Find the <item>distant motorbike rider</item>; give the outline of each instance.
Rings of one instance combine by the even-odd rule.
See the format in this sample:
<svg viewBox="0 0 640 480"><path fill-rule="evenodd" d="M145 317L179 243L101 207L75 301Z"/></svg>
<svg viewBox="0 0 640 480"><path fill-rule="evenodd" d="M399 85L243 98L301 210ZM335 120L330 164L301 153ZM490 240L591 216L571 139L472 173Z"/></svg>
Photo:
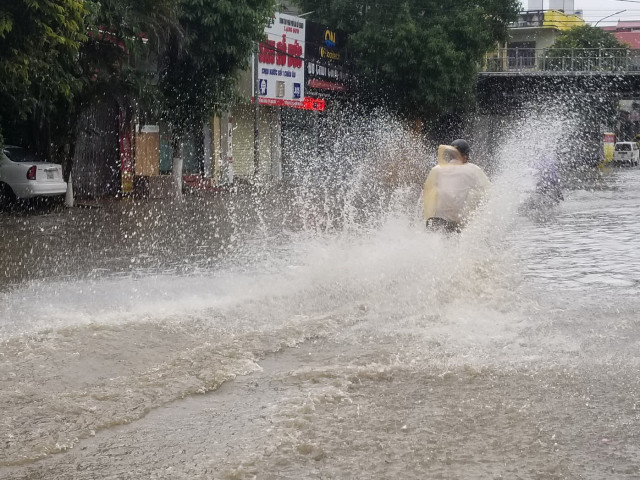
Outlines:
<svg viewBox="0 0 640 480"><path fill-rule="evenodd" d="M474 164L469 162L470 146L464 139L457 139L449 146L441 145L438 150L438 165L432 168L426 180L424 187L424 212L427 228L435 230L450 232L460 232L472 213L485 196L490 186L490 182L481 168Z"/></svg>
<svg viewBox="0 0 640 480"><path fill-rule="evenodd" d="M541 195L550 202L557 203L564 200L561 183L556 164L551 156L545 156L536 166L537 173L536 192L537 194Z"/></svg>

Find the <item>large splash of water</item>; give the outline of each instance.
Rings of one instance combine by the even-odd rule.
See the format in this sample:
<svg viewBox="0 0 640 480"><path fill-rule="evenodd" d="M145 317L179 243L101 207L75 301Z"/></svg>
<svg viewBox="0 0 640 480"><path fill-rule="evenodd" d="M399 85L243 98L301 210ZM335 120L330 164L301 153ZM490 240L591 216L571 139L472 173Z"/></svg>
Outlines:
<svg viewBox="0 0 640 480"><path fill-rule="evenodd" d="M503 123L499 145L474 144L474 152L491 175L493 186L490 199L461 236L446 238L424 231L422 215L422 185L430 168L436 163L436 146L389 114L359 115L338 112L326 123L337 127L323 131L322 143L311 133L308 138L299 138L289 156L290 175L287 182L274 189L241 193L208 204L208 217L196 208L186 212L181 206L135 204L119 212L96 213L94 218L80 219L94 225L87 235L96 235L75 248L86 248L85 273L80 267L77 278L35 280L3 293L1 329L9 334L65 325L111 322L152 321L184 315L209 315L213 309L240 308L248 302L271 304L273 316L340 307L355 302L374 303L383 309L406 313L425 303L437 308L443 298L484 295L493 289L500 292L517 274L502 241L517 216L522 197L533 181L535 163L571 132L571 122L548 109L544 115L526 114ZM93 267L90 244L101 245L100 235L125 241L119 258L104 258L105 269ZM73 262L74 252L60 252L67 255L51 260ZM112 243L102 242L109 255L116 256ZM130 221L108 218L119 214ZM475 138L471 121L469 138ZM491 146L492 158L485 153Z"/></svg>
<svg viewBox="0 0 640 480"><path fill-rule="evenodd" d="M366 351L373 369L391 353L402 368L522 362L537 352L518 341L536 301L523 285L522 265L509 246L508 235L517 235L520 195L531 181L531 164L562 135L569 135L572 124L551 113L515 118L503 126L501 142L493 147L493 155L482 155L482 141L474 141L476 156L490 173L493 186L488 202L459 237L425 231L422 215L422 185L430 167L436 164L436 146L389 115L352 116L341 113L332 123L340 126L319 145L315 138L298 139L287 182L272 189L252 189L210 199L189 199L181 204L132 203L43 219L50 223L63 222L70 237L82 240L37 251L28 242L24 262L39 258L65 271L48 277L41 261L32 263L40 278L16 283L0 295L0 326L6 387L0 398L7 428L19 433L8 442L0 466L29 461L70 447L96 430L138 419L150 409L190 394L212 390L231 377L260 369L259 360L268 353L315 338L339 338L343 344L372 345ZM37 234L44 225L18 224L16 232ZM42 419L35 431L29 419L35 415ZM474 140L474 124L468 137Z"/></svg>

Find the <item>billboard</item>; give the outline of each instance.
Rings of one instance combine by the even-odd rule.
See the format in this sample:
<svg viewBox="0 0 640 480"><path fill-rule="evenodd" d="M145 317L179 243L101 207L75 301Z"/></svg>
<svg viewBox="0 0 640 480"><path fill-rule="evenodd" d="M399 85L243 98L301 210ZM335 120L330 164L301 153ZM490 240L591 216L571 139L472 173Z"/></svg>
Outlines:
<svg viewBox="0 0 640 480"><path fill-rule="evenodd" d="M604 163L612 162L614 154L615 146L615 134L607 132L608 133L604 133Z"/></svg>
<svg viewBox="0 0 640 480"><path fill-rule="evenodd" d="M347 91L348 75L345 67L346 53L346 43L347 37L345 32L312 22L307 22L306 29L306 70L307 86L312 89L342 92Z"/></svg>
<svg viewBox="0 0 640 480"><path fill-rule="evenodd" d="M280 13L276 13L271 24L265 29L266 41L259 43L258 58L258 96L260 104L265 105L297 107L301 109L305 96L305 72L304 65L306 20L302 18ZM253 97L257 94L254 90Z"/></svg>

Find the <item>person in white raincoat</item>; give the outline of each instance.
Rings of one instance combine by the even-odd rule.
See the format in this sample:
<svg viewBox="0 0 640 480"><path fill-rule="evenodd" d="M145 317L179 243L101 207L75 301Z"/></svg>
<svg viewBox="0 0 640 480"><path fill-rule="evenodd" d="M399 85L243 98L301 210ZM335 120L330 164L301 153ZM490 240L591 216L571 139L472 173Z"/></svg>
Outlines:
<svg viewBox="0 0 640 480"><path fill-rule="evenodd" d="M427 228L449 232L459 232L487 193L490 183L487 177L480 167L468 161L470 150L469 144L465 140L459 139L452 142L451 146L441 145L438 150L438 163L430 172L424 185L424 212Z"/></svg>

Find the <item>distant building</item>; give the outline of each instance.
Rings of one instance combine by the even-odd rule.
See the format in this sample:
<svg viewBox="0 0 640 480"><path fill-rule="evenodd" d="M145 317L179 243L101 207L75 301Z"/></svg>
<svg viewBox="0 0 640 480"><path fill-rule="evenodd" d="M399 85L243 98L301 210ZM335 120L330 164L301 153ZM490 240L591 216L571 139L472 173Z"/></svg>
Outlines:
<svg viewBox="0 0 640 480"><path fill-rule="evenodd" d="M629 45L631 49L640 49L640 21L619 21L617 25L602 27L602 30L610 32L621 42Z"/></svg>
<svg viewBox="0 0 640 480"><path fill-rule="evenodd" d="M549 10L554 10L563 12L567 14L574 14L575 10L574 9L574 0L549 0ZM539 0L532 1L530 0L529 4L539 4L543 3Z"/></svg>
<svg viewBox="0 0 640 480"><path fill-rule="evenodd" d="M543 49L552 46L555 42L557 37L564 31L576 26L580 26L585 24L584 18L574 13L569 14L559 10L528 10L520 13L518 20L510 26L509 32L511 38L507 44L507 48L526 48Z"/></svg>
<svg viewBox="0 0 640 480"><path fill-rule="evenodd" d="M573 27L580 26L586 24L580 12L574 12L573 7L573 2L565 1L567 11L534 9L531 7L539 7L543 4L541 0L530 0L529 5L529 10L521 12L515 22L509 28L510 40L494 53L487 56L487 68L492 71L507 71L512 70L533 69L537 68L536 61L540 57L539 52L552 46L561 33Z"/></svg>

